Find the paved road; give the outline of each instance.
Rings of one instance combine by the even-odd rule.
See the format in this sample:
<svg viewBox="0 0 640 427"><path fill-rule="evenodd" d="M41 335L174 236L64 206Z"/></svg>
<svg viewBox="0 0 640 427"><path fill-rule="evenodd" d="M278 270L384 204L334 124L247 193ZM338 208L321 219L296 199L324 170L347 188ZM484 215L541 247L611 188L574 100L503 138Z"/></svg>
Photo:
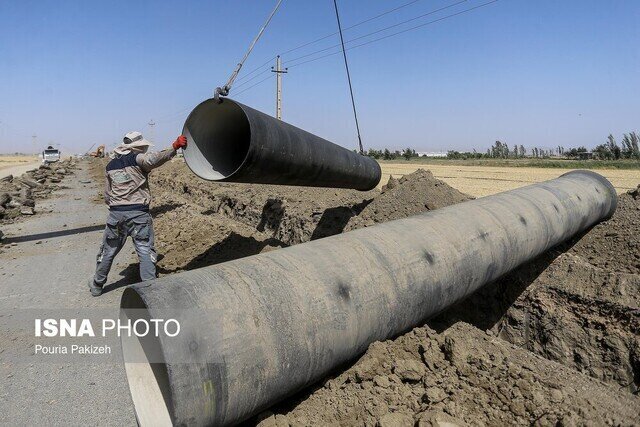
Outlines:
<svg viewBox="0 0 640 427"><path fill-rule="evenodd" d="M41 163L40 161L36 161L30 163L7 167L0 169L0 179L9 175L19 176L28 171L29 170L37 168Z"/></svg>
<svg viewBox="0 0 640 427"><path fill-rule="evenodd" d="M110 313L116 318L118 304L124 285L136 280L118 275L135 259L130 242L122 251L110 277L111 291L98 298L90 297L86 280L91 276L106 214L106 208L91 201L95 196L101 183L80 184L78 180L90 180L86 163L80 163L83 169L76 171L76 177L67 177L64 182L68 189L58 191L53 198L37 202L36 210L41 212L23 222L1 227L7 242L14 242L1 247L0 260L0 425L136 425L118 343L114 338L113 356L106 360L90 356L81 359L64 356L35 356L35 343L48 343L47 338L35 338L33 317L64 317L58 309L67 308L65 317L83 318L89 313L99 314Z"/></svg>

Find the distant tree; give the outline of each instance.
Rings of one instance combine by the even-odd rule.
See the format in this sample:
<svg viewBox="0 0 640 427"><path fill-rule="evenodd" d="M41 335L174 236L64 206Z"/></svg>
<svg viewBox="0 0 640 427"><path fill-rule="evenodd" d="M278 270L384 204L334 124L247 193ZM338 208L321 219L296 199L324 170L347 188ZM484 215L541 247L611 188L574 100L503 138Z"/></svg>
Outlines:
<svg viewBox="0 0 640 427"><path fill-rule="evenodd" d="M460 152L452 150L451 150L447 152L447 158L450 159L458 159L462 158L462 156Z"/></svg>
<svg viewBox="0 0 640 427"><path fill-rule="evenodd" d="M519 157L520 157L524 158L526 154L526 150L524 146L522 145L520 145L519 148Z"/></svg>
<svg viewBox="0 0 640 427"><path fill-rule="evenodd" d="M383 158L385 160L391 160L393 158L391 153L389 149L387 148L384 149Z"/></svg>
<svg viewBox="0 0 640 427"><path fill-rule="evenodd" d="M415 155L415 151L414 150L410 148L405 148L407 149L403 150L402 155L407 161L411 159Z"/></svg>
<svg viewBox="0 0 640 427"><path fill-rule="evenodd" d="M606 160L611 159L613 158L613 154L610 149L608 144L604 143L600 144L593 149L594 156L598 158L599 159Z"/></svg>
<svg viewBox="0 0 640 427"><path fill-rule="evenodd" d="M640 159L640 139L636 132L632 132L628 134L624 134L622 141L622 145L623 147L621 151L625 158L631 158Z"/></svg>
<svg viewBox="0 0 640 427"><path fill-rule="evenodd" d="M371 147L368 151L367 155L375 159L380 159L378 158L382 157L382 153L380 150L376 150L372 148Z"/></svg>
<svg viewBox="0 0 640 427"><path fill-rule="evenodd" d="M606 147L607 145L608 150L611 154L611 157L616 160L620 159L622 155L622 152L616 141L612 134L610 134L607 138Z"/></svg>

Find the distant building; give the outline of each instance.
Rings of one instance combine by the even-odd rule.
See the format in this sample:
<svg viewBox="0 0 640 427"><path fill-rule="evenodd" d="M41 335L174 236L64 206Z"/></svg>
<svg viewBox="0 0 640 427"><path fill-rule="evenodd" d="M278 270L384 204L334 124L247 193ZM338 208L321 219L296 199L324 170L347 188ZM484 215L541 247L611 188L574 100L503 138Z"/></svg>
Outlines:
<svg viewBox="0 0 640 427"><path fill-rule="evenodd" d="M447 152L417 152L417 154L420 158L421 157L442 158L447 157Z"/></svg>

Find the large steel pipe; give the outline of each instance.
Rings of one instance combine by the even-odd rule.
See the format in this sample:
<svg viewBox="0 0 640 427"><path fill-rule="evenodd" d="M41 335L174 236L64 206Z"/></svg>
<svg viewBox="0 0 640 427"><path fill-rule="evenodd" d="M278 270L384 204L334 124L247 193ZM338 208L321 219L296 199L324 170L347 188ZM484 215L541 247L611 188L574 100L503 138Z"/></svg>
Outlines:
<svg viewBox="0 0 640 427"><path fill-rule="evenodd" d="M324 377L336 367L362 354L373 341L388 339L418 325L484 285L613 214L618 200L612 185L598 173L575 170L556 179L406 218L258 255L174 275L128 288L122 296L122 308L141 308L146 315L162 317L162 310L174 308L204 310L195 327L186 326L177 338L162 337L154 343L164 364L130 363L134 349L141 347L136 338L122 338L128 381L141 424L155 425L163 421L191 425L225 425L237 423Z"/></svg>
<svg viewBox="0 0 640 427"><path fill-rule="evenodd" d="M381 168L375 160L346 149L303 130L228 98L223 98L219 104L212 98L199 104L189 115L184 125L183 134L188 138L188 145L184 152L186 163L195 174L206 180L229 182L294 185L320 187L351 188L359 190L369 190L377 186L381 177Z"/></svg>

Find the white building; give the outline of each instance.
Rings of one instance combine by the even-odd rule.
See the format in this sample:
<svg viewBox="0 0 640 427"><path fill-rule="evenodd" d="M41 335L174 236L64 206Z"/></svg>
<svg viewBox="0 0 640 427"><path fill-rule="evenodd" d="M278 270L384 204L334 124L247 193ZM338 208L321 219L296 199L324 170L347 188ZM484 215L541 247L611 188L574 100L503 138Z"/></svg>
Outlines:
<svg viewBox="0 0 640 427"><path fill-rule="evenodd" d="M443 152L439 151L440 152L417 152L418 156L421 157L425 157L438 158L447 157L447 152Z"/></svg>

